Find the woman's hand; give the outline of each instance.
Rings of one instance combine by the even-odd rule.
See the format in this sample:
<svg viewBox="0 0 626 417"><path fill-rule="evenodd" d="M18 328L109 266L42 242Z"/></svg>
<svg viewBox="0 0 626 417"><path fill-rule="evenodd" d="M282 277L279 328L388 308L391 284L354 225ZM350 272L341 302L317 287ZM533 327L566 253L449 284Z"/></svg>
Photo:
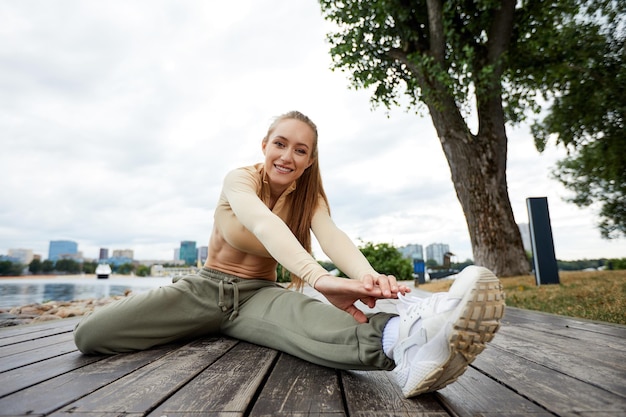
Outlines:
<svg viewBox="0 0 626 417"><path fill-rule="evenodd" d="M315 289L324 295L331 304L349 313L360 323L366 323L368 320L366 315L353 304L359 299L370 308L374 307L378 299L391 298L397 298L397 293L403 293L410 292L409 288L403 285L398 285L394 276L379 275L375 277L371 275L366 275L360 280L355 280L343 278L339 278L331 275L324 275L315 283Z"/></svg>

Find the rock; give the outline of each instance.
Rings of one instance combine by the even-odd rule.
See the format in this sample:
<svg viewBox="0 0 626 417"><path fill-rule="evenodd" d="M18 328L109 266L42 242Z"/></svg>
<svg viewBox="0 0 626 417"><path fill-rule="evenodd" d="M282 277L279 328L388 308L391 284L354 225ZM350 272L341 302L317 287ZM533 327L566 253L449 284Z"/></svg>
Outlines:
<svg viewBox="0 0 626 417"><path fill-rule="evenodd" d="M126 290L124 295L114 296L97 299L92 299L68 301L49 301L45 303L28 305L9 309L0 309L0 327L6 327L53 320L82 316L98 308L131 295L130 290Z"/></svg>

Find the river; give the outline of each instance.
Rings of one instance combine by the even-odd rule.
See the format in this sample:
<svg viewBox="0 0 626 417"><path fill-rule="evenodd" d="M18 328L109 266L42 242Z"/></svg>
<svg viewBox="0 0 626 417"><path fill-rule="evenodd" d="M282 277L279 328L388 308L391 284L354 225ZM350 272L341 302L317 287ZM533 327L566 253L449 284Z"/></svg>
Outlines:
<svg viewBox="0 0 626 417"><path fill-rule="evenodd" d="M66 276L0 278L0 309L50 301L66 301L122 295L129 289L134 293L139 293L171 283L171 278L157 277L134 277L113 275L107 279L98 279L93 275L72 275Z"/></svg>

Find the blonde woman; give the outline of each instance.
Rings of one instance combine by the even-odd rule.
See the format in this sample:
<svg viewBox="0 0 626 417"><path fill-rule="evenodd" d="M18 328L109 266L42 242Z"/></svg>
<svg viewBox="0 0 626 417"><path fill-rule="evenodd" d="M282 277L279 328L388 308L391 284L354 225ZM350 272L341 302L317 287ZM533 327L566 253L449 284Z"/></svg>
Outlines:
<svg viewBox="0 0 626 417"><path fill-rule="evenodd" d="M140 350L181 339L220 334L279 350L320 365L342 369L393 370L405 396L409 397L439 389L456 380L497 331L505 307L499 280L485 268L467 267L457 278L450 291L422 299L405 295L411 290L391 276L376 272L351 240L332 221L319 167L317 127L307 116L295 111L277 117L262 140L263 163L234 170L227 174L214 216L214 226L209 241L208 259L199 274L182 277L171 285L126 298L94 312L79 323L74 332L77 347L86 354L110 354ZM278 285L276 281L277 262L291 273L292 285L299 289L306 283L323 294L331 305ZM331 276L311 255L311 231L315 235L323 251L350 279ZM381 313L366 315L354 305L358 299L371 307L382 298L401 298L399 314Z"/></svg>

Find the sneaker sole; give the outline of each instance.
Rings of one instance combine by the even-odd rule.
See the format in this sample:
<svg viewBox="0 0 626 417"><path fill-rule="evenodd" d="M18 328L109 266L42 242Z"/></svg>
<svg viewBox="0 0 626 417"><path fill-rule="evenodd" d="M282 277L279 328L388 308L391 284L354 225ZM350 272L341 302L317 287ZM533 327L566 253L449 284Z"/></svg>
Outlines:
<svg viewBox="0 0 626 417"><path fill-rule="evenodd" d="M448 337L450 352L448 359L424 378L422 382L405 395L408 398L424 393L436 391L456 381L466 370L468 366L493 338L500 326L499 320L503 317L505 308L504 295L501 284L497 277L486 269L480 272L480 276L471 289L463 298L461 302L464 306L458 318L454 323Z"/></svg>

